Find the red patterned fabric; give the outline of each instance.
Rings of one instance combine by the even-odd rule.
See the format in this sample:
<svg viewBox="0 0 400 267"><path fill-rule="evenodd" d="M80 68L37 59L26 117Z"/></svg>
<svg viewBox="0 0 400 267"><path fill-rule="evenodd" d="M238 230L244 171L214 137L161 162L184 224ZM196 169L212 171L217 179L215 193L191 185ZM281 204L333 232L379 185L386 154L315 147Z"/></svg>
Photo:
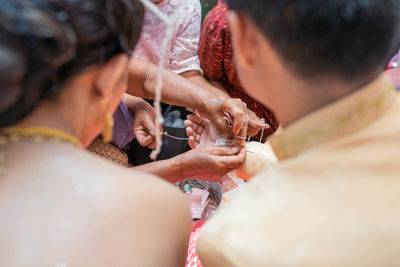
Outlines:
<svg viewBox="0 0 400 267"><path fill-rule="evenodd" d="M201 68L203 69L205 77L210 80L216 80L222 82L225 89L231 97L242 99L250 109L254 111L259 117L264 118L273 128L265 131L264 138L274 132L278 126L278 122L271 111L260 103L250 97L243 89L238 78L234 67L233 54L231 40L231 35L227 23L228 7L223 2L219 1L218 5L209 12L203 23L200 37L199 54Z"/></svg>

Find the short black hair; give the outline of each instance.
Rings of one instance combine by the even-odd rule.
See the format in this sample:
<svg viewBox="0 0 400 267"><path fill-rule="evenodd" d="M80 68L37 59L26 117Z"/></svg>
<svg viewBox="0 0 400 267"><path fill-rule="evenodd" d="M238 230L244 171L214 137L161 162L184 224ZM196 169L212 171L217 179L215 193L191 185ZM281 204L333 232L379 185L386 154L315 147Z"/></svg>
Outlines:
<svg viewBox="0 0 400 267"><path fill-rule="evenodd" d="M303 78L309 79L330 77L347 81L367 75L384 68L390 56L394 54L395 44L399 36L400 0L245 0L227 0L230 8L251 18L268 39L272 46L278 53L288 67Z"/></svg>

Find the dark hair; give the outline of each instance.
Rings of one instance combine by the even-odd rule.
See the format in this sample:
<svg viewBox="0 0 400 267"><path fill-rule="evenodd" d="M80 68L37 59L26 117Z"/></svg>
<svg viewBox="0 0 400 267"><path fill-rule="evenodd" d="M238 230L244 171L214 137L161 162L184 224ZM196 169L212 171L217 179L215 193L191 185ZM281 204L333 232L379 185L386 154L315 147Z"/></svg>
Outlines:
<svg viewBox="0 0 400 267"><path fill-rule="evenodd" d="M302 78L311 79L332 78L347 81L369 75L378 70L384 68L390 56L394 51L394 42L399 32L399 0L246 0L228 0L228 5L232 9L249 16L264 34L288 67Z"/></svg>
<svg viewBox="0 0 400 267"><path fill-rule="evenodd" d="M0 0L0 128L15 123L31 112L37 106L40 101L53 95L62 87L63 83L89 66L97 64L103 64L113 56L123 52L130 53L139 39L144 11L142 5L136 0Z"/></svg>

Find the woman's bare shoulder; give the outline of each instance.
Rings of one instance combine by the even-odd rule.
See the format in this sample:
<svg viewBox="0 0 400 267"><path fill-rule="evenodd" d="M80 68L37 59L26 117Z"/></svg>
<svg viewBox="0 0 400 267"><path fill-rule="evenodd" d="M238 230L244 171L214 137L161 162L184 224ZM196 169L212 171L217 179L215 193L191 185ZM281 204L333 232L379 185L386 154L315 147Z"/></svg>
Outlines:
<svg viewBox="0 0 400 267"><path fill-rule="evenodd" d="M47 259L42 265L65 258L65 263L76 263L76 265L97 266L174 266L183 265L186 252L186 247L190 231L190 213L185 197L172 185L154 176L117 166L87 152L57 146L57 153L42 152L51 150L50 146L39 150L26 151L23 157L20 152L15 160L21 167L21 159L25 165L20 170L15 166L10 166L10 173L3 179L4 185L0 191L9 197L0 201L0 218L14 218L0 222L4 238L0 243L0 248L4 248L4 255L0 250L0 257L12 266L21 257L1 257L13 254L6 251L24 251L14 237L18 233L23 233L26 238L38 235L37 229L47 229L40 234L40 241L35 244L36 257L32 261ZM10 205L19 210L18 216L10 217L9 210ZM40 213L32 212L31 203L40 203Z"/></svg>

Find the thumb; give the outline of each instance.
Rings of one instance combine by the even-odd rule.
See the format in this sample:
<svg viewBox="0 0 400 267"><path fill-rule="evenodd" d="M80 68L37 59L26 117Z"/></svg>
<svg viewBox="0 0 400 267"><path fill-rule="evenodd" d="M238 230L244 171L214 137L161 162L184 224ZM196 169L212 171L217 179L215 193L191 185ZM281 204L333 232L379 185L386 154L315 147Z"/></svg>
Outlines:
<svg viewBox="0 0 400 267"><path fill-rule="evenodd" d="M156 132L156 127L155 122L151 119L147 117L143 119L143 125L144 127L150 135L155 136L157 131Z"/></svg>

